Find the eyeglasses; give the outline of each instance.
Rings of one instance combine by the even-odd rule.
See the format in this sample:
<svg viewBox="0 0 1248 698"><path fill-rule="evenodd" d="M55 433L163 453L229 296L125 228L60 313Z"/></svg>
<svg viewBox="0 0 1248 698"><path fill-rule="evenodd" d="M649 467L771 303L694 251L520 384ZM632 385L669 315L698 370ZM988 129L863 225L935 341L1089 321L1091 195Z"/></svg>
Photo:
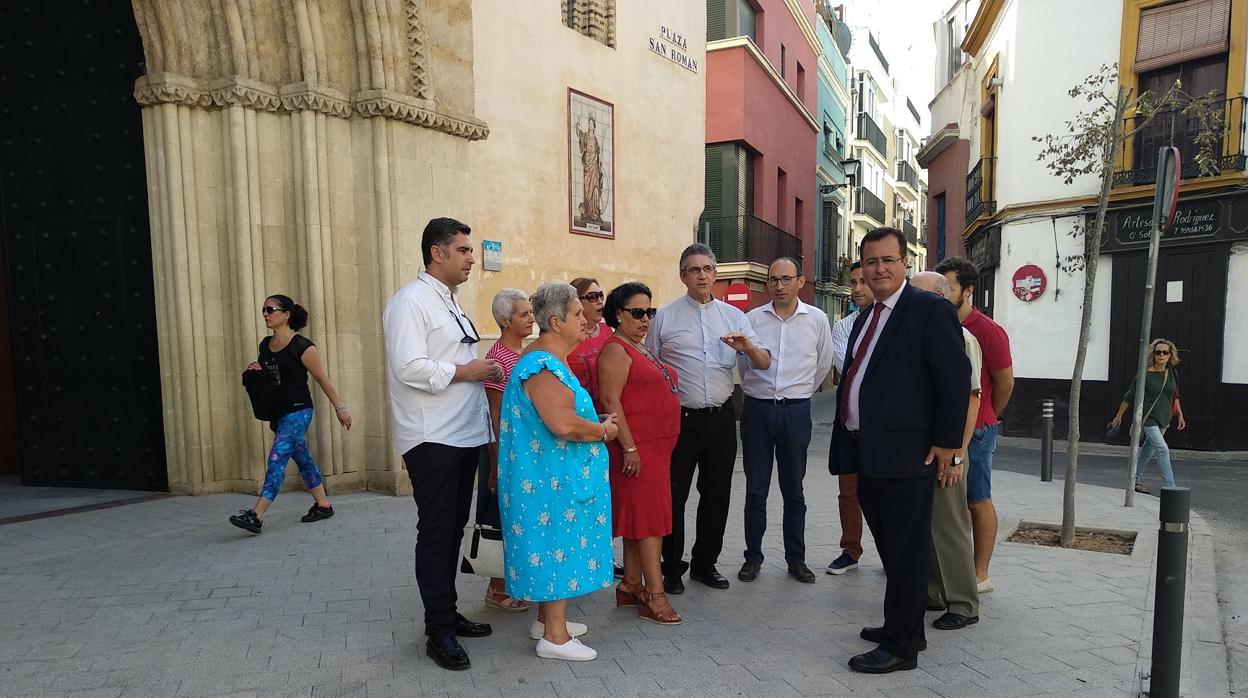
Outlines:
<svg viewBox="0 0 1248 698"><path fill-rule="evenodd" d="M583 301L597 302L601 301L605 298L605 294L600 291L598 292L590 292L580 296L579 299Z"/></svg>
<svg viewBox="0 0 1248 698"><path fill-rule="evenodd" d="M458 326L464 336L460 341L463 344L471 345L479 342L479 332L477 331L470 318L464 317L468 322L474 336L470 336L460 321L460 315L452 310L448 309Z"/></svg>
<svg viewBox="0 0 1248 698"><path fill-rule="evenodd" d="M652 319L656 316L658 310L652 307L650 308L622 308L621 311L628 313L636 320L640 320L644 317Z"/></svg>
<svg viewBox="0 0 1248 698"><path fill-rule="evenodd" d="M797 277L788 275L777 277L768 277L768 284L774 287L779 286L789 286Z"/></svg>
<svg viewBox="0 0 1248 698"><path fill-rule="evenodd" d="M703 273L707 275L715 274L716 268L714 265L706 265L698 267L693 266L683 269L683 272L693 275L697 275L699 273Z"/></svg>
<svg viewBox="0 0 1248 698"><path fill-rule="evenodd" d="M261 310L262 314L266 315L278 312L284 312L284 308L268 306L262 306Z"/></svg>
<svg viewBox="0 0 1248 698"><path fill-rule="evenodd" d="M1170 355L1170 351L1166 350L1158 349L1159 350L1154 350L1153 354L1159 356L1166 356Z"/></svg>
<svg viewBox="0 0 1248 698"><path fill-rule="evenodd" d="M881 258L874 258L864 259L862 263L864 267L871 268L876 268L882 265L887 266L891 266L899 262L904 260L904 258L886 257Z"/></svg>

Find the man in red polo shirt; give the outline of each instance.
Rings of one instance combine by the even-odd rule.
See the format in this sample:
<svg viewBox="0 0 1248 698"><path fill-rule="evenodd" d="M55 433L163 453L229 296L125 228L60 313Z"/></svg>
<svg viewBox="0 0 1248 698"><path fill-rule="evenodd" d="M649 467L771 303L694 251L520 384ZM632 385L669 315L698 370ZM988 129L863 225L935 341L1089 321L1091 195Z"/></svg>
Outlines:
<svg viewBox="0 0 1248 698"><path fill-rule="evenodd" d="M999 416L1009 402L1014 385L1012 362L1008 336L1002 327L974 307L972 301L975 288L979 283L979 269L966 258L952 257L939 262L934 270L947 278L952 288L959 322L979 341L983 358L980 408L973 436L968 448L967 495L973 530L975 571L980 595L993 590L988 571L998 529L997 514L991 498L991 468L999 434Z"/></svg>

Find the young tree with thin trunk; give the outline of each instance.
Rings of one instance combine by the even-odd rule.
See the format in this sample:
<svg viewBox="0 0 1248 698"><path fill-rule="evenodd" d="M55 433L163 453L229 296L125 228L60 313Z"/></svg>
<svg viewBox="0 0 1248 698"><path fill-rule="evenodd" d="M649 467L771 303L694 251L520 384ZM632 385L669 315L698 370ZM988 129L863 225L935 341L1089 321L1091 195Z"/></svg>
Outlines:
<svg viewBox="0 0 1248 698"><path fill-rule="evenodd" d="M1090 331L1095 283L1115 165L1125 144L1151 123L1159 112L1176 111L1198 119L1201 131L1196 140L1201 152L1195 158L1204 173L1217 161L1210 151L1220 145L1222 111L1215 108L1216 94L1194 97L1183 92L1179 80L1161 96L1146 92L1133 96L1131 90L1119 83L1117 64L1104 66L1067 92L1071 98L1087 100L1089 107L1065 123L1066 132L1031 138L1043 145L1037 159L1045 162L1048 170L1068 185L1082 175L1095 174L1099 177L1099 190L1096 208L1090 227L1075 224L1072 235L1083 234L1083 252L1067 258L1067 270L1083 268L1085 276L1079 337L1070 388L1068 423L1068 459L1064 485L1063 511L1060 545L1071 548L1075 538L1075 503L1080 433L1080 397ZM1134 114L1129 125L1127 114Z"/></svg>

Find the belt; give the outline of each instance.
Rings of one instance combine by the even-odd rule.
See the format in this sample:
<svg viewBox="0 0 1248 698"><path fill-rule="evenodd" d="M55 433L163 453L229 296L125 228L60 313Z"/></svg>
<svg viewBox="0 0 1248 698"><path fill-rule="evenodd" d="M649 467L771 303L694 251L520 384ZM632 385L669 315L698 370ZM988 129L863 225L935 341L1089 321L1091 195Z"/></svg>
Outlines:
<svg viewBox="0 0 1248 698"><path fill-rule="evenodd" d="M749 396L744 396L749 400L757 402L779 406L783 406L799 404L809 402L810 398L783 398L769 399L757 398Z"/></svg>
<svg viewBox="0 0 1248 698"><path fill-rule="evenodd" d="M715 414L721 412L728 407L729 403L725 403L718 406L699 408L694 408L682 407L682 416L697 415L704 415Z"/></svg>

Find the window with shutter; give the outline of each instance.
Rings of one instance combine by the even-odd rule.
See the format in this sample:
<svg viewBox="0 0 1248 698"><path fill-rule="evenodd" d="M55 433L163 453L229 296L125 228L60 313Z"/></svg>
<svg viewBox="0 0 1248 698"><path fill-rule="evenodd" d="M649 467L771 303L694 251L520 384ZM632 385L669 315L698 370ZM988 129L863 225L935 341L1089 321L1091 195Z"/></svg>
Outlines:
<svg viewBox="0 0 1248 698"><path fill-rule="evenodd" d="M1141 73L1190 60L1226 52L1229 47L1230 0L1189 0L1182 2L1141 11L1134 72Z"/></svg>

